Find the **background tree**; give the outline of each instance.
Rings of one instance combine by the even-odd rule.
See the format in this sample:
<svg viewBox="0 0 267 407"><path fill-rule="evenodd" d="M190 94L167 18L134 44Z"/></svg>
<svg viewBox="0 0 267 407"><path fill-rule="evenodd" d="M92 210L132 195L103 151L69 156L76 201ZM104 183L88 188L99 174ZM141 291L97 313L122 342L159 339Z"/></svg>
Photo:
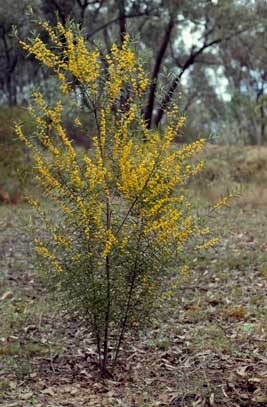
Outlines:
<svg viewBox="0 0 267 407"><path fill-rule="evenodd" d="M266 114L267 78L267 37L264 16L261 8L257 10L258 14L258 27L248 32L244 33L231 42L226 49L220 49L220 55L224 67L224 71L229 83L229 92L233 95L232 102L234 117L240 124L240 130L245 134L245 138L252 144L261 144L266 142Z"/></svg>
<svg viewBox="0 0 267 407"><path fill-rule="evenodd" d="M5 1L0 1L0 84L0 99L2 103L6 103L10 106L17 104L19 101L18 97L24 83L30 83L30 76L31 66L25 61L25 57L21 51L14 36L13 31L15 24L19 33L23 37L25 33L28 33L27 26L27 19L24 18L29 1L25 0L18 3L9 0Z"/></svg>

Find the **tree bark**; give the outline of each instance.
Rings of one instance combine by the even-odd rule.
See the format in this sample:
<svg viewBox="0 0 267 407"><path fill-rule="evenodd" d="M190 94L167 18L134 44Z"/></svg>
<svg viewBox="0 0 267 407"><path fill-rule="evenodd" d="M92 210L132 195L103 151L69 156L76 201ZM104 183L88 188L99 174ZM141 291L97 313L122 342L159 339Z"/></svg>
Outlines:
<svg viewBox="0 0 267 407"><path fill-rule="evenodd" d="M119 0L119 20L120 38L120 42L122 46L124 39L126 32L126 21L125 4L125 0Z"/></svg>
<svg viewBox="0 0 267 407"><path fill-rule="evenodd" d="M174 25L174 21L171 16L168 24L160 47L157 55L153 71L150 89L149 92L148 100L144 115L144 119L147 123L147 127L150 128L152 124L153 109L154 109L156 91L157 87L158 78L165 53L166 52Z"/></svg>

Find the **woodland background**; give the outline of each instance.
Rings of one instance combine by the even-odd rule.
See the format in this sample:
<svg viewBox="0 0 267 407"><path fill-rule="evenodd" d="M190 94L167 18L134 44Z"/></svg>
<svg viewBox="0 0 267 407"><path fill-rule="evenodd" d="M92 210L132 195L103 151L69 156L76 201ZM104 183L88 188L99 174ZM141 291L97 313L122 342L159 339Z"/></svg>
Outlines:
<svg viewBox="0 0 267 407"><path fill-rule="evenodd" d="M0 98L1 110L5 123L17 108L25 105L35 85L52 98L57 96L55 83L48 71L30 57L26 58L24 53L18 43L18 38L25 39L31 36L36 30L43 39L46 35L35 22L40 18L47 20L53 25L58 18L64 25L70 19L78 23L91 46L101 43L103 49L109 49L112 43L120 41L124 32L128 31L142 54L145 65L150 75L151 83L144 114L151 127L164 121L163 107L167 105L176 89L182 93L181 110L187 114L187 127L184 133L185 141L203 136L213 142L231 144L264 144L267 139L266 117L267 113L267 49L267 2L263 0L203 0L197 1L186 0L0 0ZM5 124L1 119L0 130L0 139L6 136Z"/></svg>

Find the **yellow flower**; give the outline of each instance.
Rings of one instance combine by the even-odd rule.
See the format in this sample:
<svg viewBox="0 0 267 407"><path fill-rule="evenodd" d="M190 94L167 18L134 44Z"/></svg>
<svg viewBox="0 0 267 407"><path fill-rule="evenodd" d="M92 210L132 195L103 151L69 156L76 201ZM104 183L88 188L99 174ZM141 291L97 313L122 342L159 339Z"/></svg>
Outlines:
<svg viewBox="0 0 267 407"><path fill-rule="evenodd" d="M114 236L110 230L107 230L105 234L106 235L105 248L102 255L104 257L108 256L108 254L109 254L113 244L117 241L116 237Z"/></svg>
<svg viewBox="0 0 267 407"><path fill-rule="evenodd" d="M74 124L79 127L82 125L80 120L77 116L74 120Z"/></svg>

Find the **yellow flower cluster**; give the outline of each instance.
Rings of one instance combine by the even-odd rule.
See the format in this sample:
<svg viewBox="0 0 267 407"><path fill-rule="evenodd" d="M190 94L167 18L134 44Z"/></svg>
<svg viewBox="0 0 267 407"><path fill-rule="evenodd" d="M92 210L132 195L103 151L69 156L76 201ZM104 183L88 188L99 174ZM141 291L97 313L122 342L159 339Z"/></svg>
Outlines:
<svg viewBox="0 0 267 407"><path fill-rule="evenodd" d="M35 240L35 249L37 254L45 259L49 262L56 272L61 272L63 271L62 268L57 259L54 255L50 253L48 249L38 240Z"/></svg>
<svg viewBox="0 0 267 407"><path fill-rule="evenodd" d="M71 180L76 187L78 191L79 190L83 188L85 184L85 181L82 180L79 174L79 168L77 167L75 167L72 172L71 175Z"/></svg>
<svg viewBox="0 0 267 407"><path fill-rule="evenodd" d="M72 32L66 30L64 34L66 39L67 46L65 52L64 51L65 56L68 60L68 69L77 80L92 94L96 94L96 81L98 77L99 73L99 64L98 60L100 55L98 51L89 52L86 46L85 41L83 37L79 35L75 36Z"/></svg>
<svg viewBox="0 0 267 407"><path fill-rule="evenodd" d="M213 207L213 209L216 209L214 210L227 206L228 203L230 199L234 197L234 195L235 194L231 193L226 196L222 197Z"/></svg>
<svg viewBox="0 0 267 407"><path fill-rule="evenodd" d="M113 244L116 242L116 237L112 234L113 233L109 230L106 231L106 236L105 247L102 255L103 257L107 257L110 252L111 249Z"/></svg>
<svg viewBox="0 0 267 407"><path fill-rule="evenodd" d="M54 242L59 246L64 248L64 250L65 250L69 249L71 245L70 241L67 237L62 235L63 234L54 233L52 237L53 237Z"/></svg>
<svg viewBox="0 0 267 407"><path fill-rule="evenodd" d="M108 89L109 101L111 105L113 104L120 94L122 89L124 88L126 84L131 85L133 90L133 94L132 97L136 96L141 93L146 89L148 84L148 80L145 76L144 71L142 66L136 59L135 53L133 51L129 46L129 37L127 34L124 38L124 41L120 49L115 43L111 48L110 55L107 55L106 58L108 64L109 80L105 83Z"/></svg>
<svg viewBox="0 0 267 407"><path fill-rule="evenodd" d="M215 246L218 245L219 241L219 238L215 238L211 239L201 245L196 246L195 249L196 250L205 250L207 249Z"/></svg>
<svg viewBox="0 0 267 407"><path fill-rule="evenodd" d="M35 38L32 44L28 44L20 40L20 44L24 50L33 55L38 60L48 67L53 69L62 85L61 87L64 93L67 93L69 89L69 85L67 81L67 73L71 73L74 78L92 95L95 95L97 90L96 88L100 65L99 60L99 51L88 52L84 38L79 34L73 33L71 29L66 28L59 22L53 30L48 23L45 22L40 24L47 32L54 46L51 50L39 37Z"/></svg>
<svg viewBox="0 0 267 407"><path fill-rule="evenodd" d="M61 187L61 186L57 179L56 179L50 174L49 170L42 159L39 155L35 156L34 157L35 161L35 165L37 172L41 175L43 180L49 188L50 187L60 191Z"/></svg>

